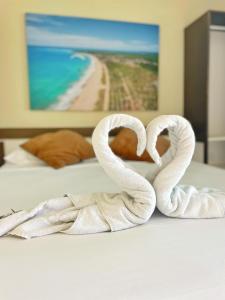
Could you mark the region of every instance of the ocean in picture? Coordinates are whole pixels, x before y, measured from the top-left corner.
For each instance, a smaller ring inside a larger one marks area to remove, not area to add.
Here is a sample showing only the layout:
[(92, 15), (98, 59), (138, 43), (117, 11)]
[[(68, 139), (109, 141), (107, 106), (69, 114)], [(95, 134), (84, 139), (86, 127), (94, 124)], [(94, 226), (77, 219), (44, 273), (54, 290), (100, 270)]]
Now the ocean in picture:
[(155, 25), (100, 20), (71, 17), (67, 17), (33, 14), (26, 14), (27, 46), (29, 85), (30, 110), (58, 110), (63, 111), (67, 110), (84, 111), (129, 111), (156, 110), (158, 106), (158, 91), (159, 27)]
[[(77, 94), (79, 94), (79, 83), (82, 78), (89, 70), (91, 64), (91, 60), (89, 56), (76, 53), (73, 49), (63, 48), (40, 47), (36, 46), (28, 46), (28, 53), (29, 61), (34, 62), (29, 64), (30, 91), (31, 107), (33, 109), (46, 109), (53, 108), (61, 110), (67, 109), (70, 99), (69, 94), (66, 98), (66, 93), (72, 86), (75, 82), (77, 85)], [(64, 95), (65, 99), (60, 101), (60, 98)], [(57, 98), (59, 101), (56, 101)]]

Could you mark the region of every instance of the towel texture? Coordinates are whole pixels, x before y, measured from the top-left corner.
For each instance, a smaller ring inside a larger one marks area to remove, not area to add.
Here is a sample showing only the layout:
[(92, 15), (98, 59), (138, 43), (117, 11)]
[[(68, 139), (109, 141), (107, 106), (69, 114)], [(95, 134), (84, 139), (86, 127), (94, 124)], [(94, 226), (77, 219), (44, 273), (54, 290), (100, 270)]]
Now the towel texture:
[(29, 238), (46, 235), (56, 232), (63, 232), (69, 234), (84, 234), (127, 229), (146, 222), (150, 217), (155, 209), (156, 199), (154, 190), (150, 183), (142, 176), (137, 173), (128, 166), (120, 159), (113, 154), (108, 144), (108, 134), (114, 128), (123, 126), (134, 130), (138, 137), (137, 154), (141, 155), (146, 147), (146, 132), (142, 123), (137, 119), (127, 115), (117, 114), (106, 117), (97, 125), (92, 138), (94, 150), (97, 157), (106, 174), (121, 188), (122, 192), (117, 194), (101, 193), (97, 193), (81, 195), (67, 195), (64, 197), (49, 200), (41, 203), (36, 207), (28, 211), (21, 211), (4, 218), (0, 220), (0, 236), (7, 234), (19, 236), (25, 238)]
[[(147, 128), (147, 150), (153, 159), (159, 167), (154, 174), (148, 174), (147, 179), (152, 182), (156, 193), (157, 202), (157, 206), (160, 211), (167, 216), (185, 218), (204, 218), (225, 217), (225, 192), (209, 188), (197, 189), (196, 187), (192, 186), (177, 185), (183, 176), (191, 161), (195, 147), (195, 138), (193, 130), (189, 122), (182, 117), (173, 115), (162, 115), (150, 122)], [(156, 149), (156, 142), (159, 135), (164, 129), (168, 129), (171, 145), (165, 154), (160, 159), (160, 157)]]

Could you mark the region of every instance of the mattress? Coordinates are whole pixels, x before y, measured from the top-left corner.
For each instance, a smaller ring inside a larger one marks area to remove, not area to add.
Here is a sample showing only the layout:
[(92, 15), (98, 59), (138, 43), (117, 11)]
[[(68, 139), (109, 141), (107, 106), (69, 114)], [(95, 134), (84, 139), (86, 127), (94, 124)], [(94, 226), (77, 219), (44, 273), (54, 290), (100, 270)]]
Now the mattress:
[[(225, 299), (225, 219), (196, 220), (192, 219), (187, 220), (167, 218), (156, 211), (147, 224), (119, 232), (77, 236), (71, 236), (59, 234), (28, 240), (24, 240), (12, 237), (5, 237), (0, 240), (0, 300), (30, 299), (34, 300), (67, 299), (90, 300), (94, 299), (115, 300), (176, 300)], [(41, 201), (68, 193), (82, 193), (102, 191), (109, 192), (119, 191), (118, 187), (107, 177), (97, 162), (90, 162), (72, 166), (57, 170), (46, 167), (24, 168), (0, 168), (0, 189), (1, 193), (0, 208), (0, 214), (6, 213), (8, 208), (19, 209), (32, 207)], [(195, 185), (199, 187), (208, 186), (225, 189), (225, 170), (219, 169), (193, 162), (184, 177), (182, 183)], [(131, 166), (144, 176), (148, 170), (154, 170), (154, 165), (141, 162), (132, 162)]]

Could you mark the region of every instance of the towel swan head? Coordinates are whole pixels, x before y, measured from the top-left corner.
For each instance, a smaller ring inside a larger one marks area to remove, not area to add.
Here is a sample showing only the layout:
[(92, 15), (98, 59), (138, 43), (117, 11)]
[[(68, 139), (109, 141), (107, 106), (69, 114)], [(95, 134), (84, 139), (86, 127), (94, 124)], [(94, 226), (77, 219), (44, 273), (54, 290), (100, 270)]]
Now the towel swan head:
[[(184, 118), (180, 116), (174, 115), (162, 115), (157, 117), (149, 123), (146, 130), (148, 139), (147, 140), (147, 150), (156, 164), (160, 167), (165, 167), (165, 164), (167, 164), (170, 156), (170, 161), (175, 158), (179, 155), (185, 156), (184, 162), (189, 165), (193, 156), (195, 147), (195, 135), (190, 123)], [(156, 144), (158, 137), (163, 130), (167, 129), (168, 131), (171, 145), (167, 152), (161, 158), (156, 148)]]
[[(108, 140), (109, 132), (115, 128), (124, 127), (130, 128), (132, 130), (136, 133), (138, 141), (137, 148), (137, 155), (140, 156), (144, 151), (146, 147), (146, 132), (144, 127), (140, 120), (132, 116), (123, 114), (112, 114), (102, 119), (97, 125), (93, 133), (92, 138), (93, 147), (97, 150), (97, 156), (98, 154), (98, 145), (100, 144), (105, 147), (108, 146)], [(111, 149), (107, 147), (109, 149), (106, 149), (111, 151)]]
[[(99, 122), (94, 131), (92, 137), (92, 142), (95, 153), (98, 160), (105, 171), (114, 181), (117, 181), (117, 177), (122, 177), (121, 174), (125, 175), (124, 171), (128, 177), (130, 172), (135, 173), (126, 163), (113, 153), (109, 145), (109, 132), (115, 128), (124, 127), (130, 128), (132, 130), (136, 133), (138, 141), (137, 148), (137, 155), (141, 155), (146, 147), (146, 132), (144, 127), (141, 121), (134, 117), (129, 115), (121, 114), (113, 114), (104, 118)], [(136, 174), (142, 182), (149, 188), (149, 183), (140, 175), (137, 172)]]

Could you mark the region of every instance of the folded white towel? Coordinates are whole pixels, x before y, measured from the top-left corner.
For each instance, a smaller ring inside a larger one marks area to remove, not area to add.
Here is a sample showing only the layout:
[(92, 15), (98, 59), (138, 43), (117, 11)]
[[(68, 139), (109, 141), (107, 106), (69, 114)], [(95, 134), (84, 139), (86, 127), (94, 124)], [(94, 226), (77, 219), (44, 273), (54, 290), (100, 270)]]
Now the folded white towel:
[(97, 126), (92, 136), (93, 145), (97, 158), (108, 176), (115, 182), (116, 182), (123, 192), (115, 194), (102, 193), (98, 193), (83, 195), (68, 195), (62, 198), (52, 199), (41, 203), (36, 207), (30, 211), (24, 211), (18, 212), (0, 220), (0, 236), (6, 234), (15, 235), (26, 238), (36, 237), (57, 232), (63, 232), (69, 234), (83, 234), (126, 229), (146, 222), (152, 214), (155, 208), (156, 200), (154, 189), (148, 181), (129, 167), (120, 159), (113, 154), (108, 144), (108, 134), (114, 128), (122, 126), (130, 128), (136, 132), (138, 139), (137, 155), (141, 155), (146, 146), (146, 132), (142, 123), (137, 119), (128, 115), (118, 114), (105, 117)]
[[(156, 193), (157, 202), (157, 206), (160, 211), (167, 216), (185, 218), (202, 218), (225, 217), (225, 192), (209, 188), (197, 189), (193, 186), (189, 186), (177, 185), (184, 174), (191, 161), (195, 147), (195, 139), (193, 130), (189, 122), (185, 119), (183, 117), (171, 115), (162, 115), (150, 122), (147, 128), (147, 149), (152, 158), (160, 166), (154, 174), (148, 174), (147, 177), (150, 182), (152, 182)], [(156, 143), (158, 135), (165, 129), (168, 129), (171, 143), (171, 146), (161, 159), (156, 149)]]

